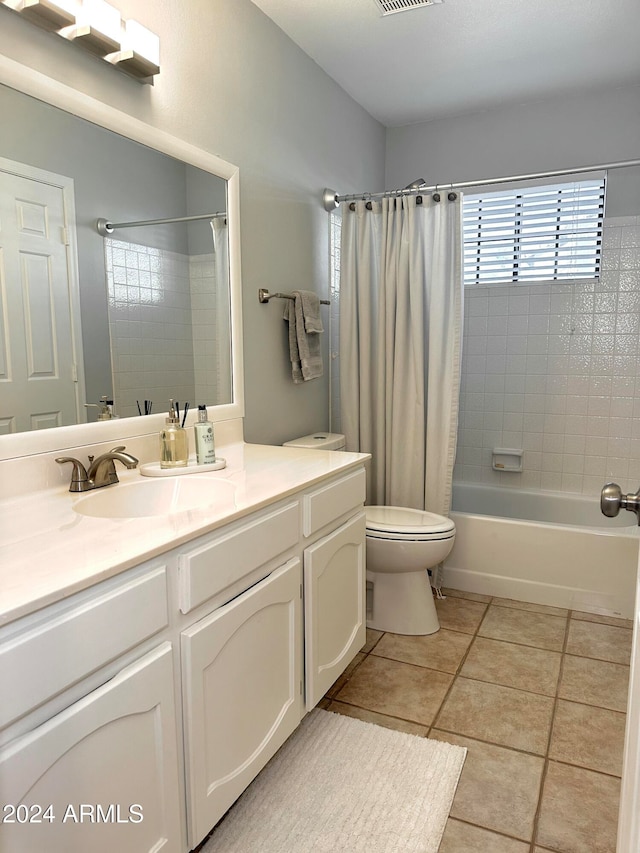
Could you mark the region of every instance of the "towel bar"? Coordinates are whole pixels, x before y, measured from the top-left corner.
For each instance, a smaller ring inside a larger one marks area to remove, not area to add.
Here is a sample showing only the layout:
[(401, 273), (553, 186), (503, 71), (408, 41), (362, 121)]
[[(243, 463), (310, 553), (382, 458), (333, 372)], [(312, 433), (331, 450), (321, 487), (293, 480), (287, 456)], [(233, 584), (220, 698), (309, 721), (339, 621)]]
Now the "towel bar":
[[(293, 294), (283, 293), (279, 292), (271, 294), (268, 289), (260, 288), (258, 291), (258, 298), (260, 303), (268, 303), (270, 299), (275, 298), (293, 299), (295, 298)], [(330, 305), (330, 300), (320, 300), (320, 304)]]

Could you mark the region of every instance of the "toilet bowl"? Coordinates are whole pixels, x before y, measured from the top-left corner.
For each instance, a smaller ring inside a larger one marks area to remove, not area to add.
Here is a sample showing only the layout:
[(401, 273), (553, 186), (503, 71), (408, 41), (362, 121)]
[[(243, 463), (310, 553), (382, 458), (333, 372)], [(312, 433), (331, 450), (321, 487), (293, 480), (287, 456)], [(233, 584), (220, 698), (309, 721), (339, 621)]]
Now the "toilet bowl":
[[(366, 506), (367, 612), (367, 627), (378, 630), (410, 635), (425, 635), (435, 633), (439, 627), (428, 571), (446, 558), (452, 549), (455, 538), (455, 523), (450, 519), (427, 511), (395, 506)], [(344, 436), (332, 433), (315, 433), (285, 443), (286, 446), (332, 450), (343, 450), (345, 446)]]
[(366, 626), (379, 630), (402, 634), (421, 635), (434, 633), (440, 629), (427, 570), (434, 567), (449, 555), (455, 541), (455, 525), (452, 520), (436, 514), (411, 508), (388, 506), (366, 506), (366, 526), (367, 582), (372, 585), (372, 602)]

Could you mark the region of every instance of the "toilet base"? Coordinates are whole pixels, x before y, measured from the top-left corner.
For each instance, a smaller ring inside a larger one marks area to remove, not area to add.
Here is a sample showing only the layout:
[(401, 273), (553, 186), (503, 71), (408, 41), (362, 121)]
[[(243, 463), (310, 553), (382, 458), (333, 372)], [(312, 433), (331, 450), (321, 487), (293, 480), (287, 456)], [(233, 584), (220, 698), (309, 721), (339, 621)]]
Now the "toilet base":
[(367, 571), (367, 581), (373, 584), (373, 613), (366, 626), (376, 630), (408, 635), (427, 635), (437, 632), (440, 628), (428, 574), (425, 568), (415, 572), (392, 573)]

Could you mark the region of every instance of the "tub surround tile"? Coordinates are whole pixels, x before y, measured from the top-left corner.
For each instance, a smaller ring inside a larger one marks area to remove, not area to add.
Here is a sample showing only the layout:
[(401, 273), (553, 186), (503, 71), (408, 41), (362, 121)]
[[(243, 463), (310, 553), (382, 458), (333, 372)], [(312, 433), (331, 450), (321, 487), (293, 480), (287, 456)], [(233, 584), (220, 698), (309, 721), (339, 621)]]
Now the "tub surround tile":
[(472, 635), (452, 631), (442, 628), (434, 634), (423, 636), (411, 636), (386, 633), (377, 644), (372, 654), (382, 657), (450, 673), (456, 673), (472, 641)]
[(467, 755), (450, 814), (454, 818), (525, 841), (531, 841), (544, 763), (542, 758), (440, 731), (432, 730), (430, 737), (467, 748)]
[(478, 853), (478, 851), (491, 851), (491, 853), (529, 853), (529, 843), (515, 840), (458, 820), (450, 818), (447, 823), (438, 853)]
[(452, 682), (452, 676), (426, 668), (389, 660), (371, 655), (361, 664), (348, 682), (333, 698), (362, 708), (391, 716), (398, 717), (427, 726), (431, 724)]
[(559, 700), (556, 708), (549, 752), (550, 758), (588, 769), (621, 777), (626, 715), (620, 712)]
[(559, 616), (516, 609), (492, 604), (489, 608), (477, 633), (481, 636), (555, 651), (561, 651), (564, 644), (567, 620)]
[(460, 673), (464, 677), (555, 697), (560, 671), (561, 653), (523, 646), (478, 636), (474, 640)]
[(545, 779), (536, 842), (542, 846), (564, 853), (616, 853), (617, 816), (620, 788), (620, 781), (613, 777), (551, 761)]
[(495, 744), (542, 755), (546, 752), (551, 726), (554, 702), (552, 698), (458, 676), (435, 722), (437, 728)]
[(558, 693), (559, 698), (621, 712), (626, 712), (629, 675), (629, 667), (621, 664), (594, 660), (565, 654)]
[(566, 649), (567, 653), (607, 661), (628, 665), (630, 663), (632, 639), (632, 631), (623, 627), (577, 620), (571, 620)]
[[(622, 347), (633, 355), (640, 318), (640, 305), (637, 292), (638, 264), (638, 226), (621, 226), (622, 217), (605, 218), (602, 266), (599, 280), (532, 284), (523, 295), (521, 283), (499, 288), (491, 287), (489, 299), (472, 288), (464, 288), (465, 313), (475, 318), (482, 305), (482, 322), (465, 323), (463, 348), (466, 353), (507, 352), (510, 357), (493, 367), (503, 377), (505, 389), (526, 372), (526, 377), (547, 379), (546, 384), (527, 391), (540, 397), (534, 410), (530, 399), (525, 401), (525, 415), (535, 411), (557, 412), (559, 416), (546, 424), (541, 432), (567, 437), (577, 434), (571, 419), (572, 394), (578, 393), (570, 381), (575, 375), (584, 381), (579, 393), (586, 397), (585, 402), (612, 412), (620, 396), (633, 397), (634, 389), (622, 396), (612, 387), (612, 377), (622, 374), (636, 377), (637, 370), (633, 360), (621, 368), (613, 361)], [(531, 470), (517, 474), (492, 472), (490, 460), (472, 461), (462, 452), (454, 470), (455, 479), (476, 482), (497, 482), (509, 487), (550, 488), (592, 495), (598, 488), (579, 461), (556, 483), (547, 470), (534, 480)], [(504, 423), (495, 436), (474, 435), (461, 428), (458, 443), (461, 450), (485, 450), (494, 446), (522, 446), (522, 432), (516, 444), (507, 442), (507, 434), (512, 428)], [(492, 377), (489, 365), (490, 357), (468, 355), (463, 358), (462, 383), (473, 377), (479, 383)], [(489, 396), (482, 401), (469, 401), (463, 393), (460, 403), (460, 420), (462, 425), (471, 405), (481, 414), (499, 415), (502, 411)], [(615, 428), (605, 416), (601, 426), (593, 420), (580, 433), (589, 437), (612, 433)], [(640, 454), (639, 447), (626, 455), (637, 465)], [(607, 461), (609, 467), (620, 454), (610, 452)], [(572, 451), (586, 461), (581, 449)]]
[(441, 628), (472, 634), (476, 632), (485, 614), (488, 606), (486, 603), (459, 598), (436, 599), (435, 603), (438, 617)]

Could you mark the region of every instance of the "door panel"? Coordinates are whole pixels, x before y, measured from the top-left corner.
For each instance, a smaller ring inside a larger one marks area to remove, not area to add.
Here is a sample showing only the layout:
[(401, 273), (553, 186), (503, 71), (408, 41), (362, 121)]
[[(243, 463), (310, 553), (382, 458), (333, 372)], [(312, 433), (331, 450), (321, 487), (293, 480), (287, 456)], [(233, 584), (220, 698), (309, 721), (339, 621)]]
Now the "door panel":
[(364, 645), (366, 640), (365, 581), (365, 552), (366, 518), (363, 512), (353, 519), (305, 550), (304, 560), (305, 610), (305, 649), (306, 711), (312, 709)]
[(180, 853), (184, 850), (179, 803), (181, 792), (178, 776), (177, 739), (171, 645), (163, 643), (110, 681), (30, 733), (9, 744), (0, 754), (0, 806), (3, 810), (0, 828), (0, 850), (4, 853), (138, 853)]
[(300, 560), (293, 559), (256, 585), (183, 632), (181, 640), (184, 684), (184, 711), (186, 740), (190, 846), (194, 847), (210, 830), (298, 725), (302, 715), (302, 621)]
[(74, 341), (74, 325), (71, 314), (71, 273), (68, 255), (64, 191), (59, 187), (0, 169), (0, 425), (0, 434), (72, 424), (79, 422)]

